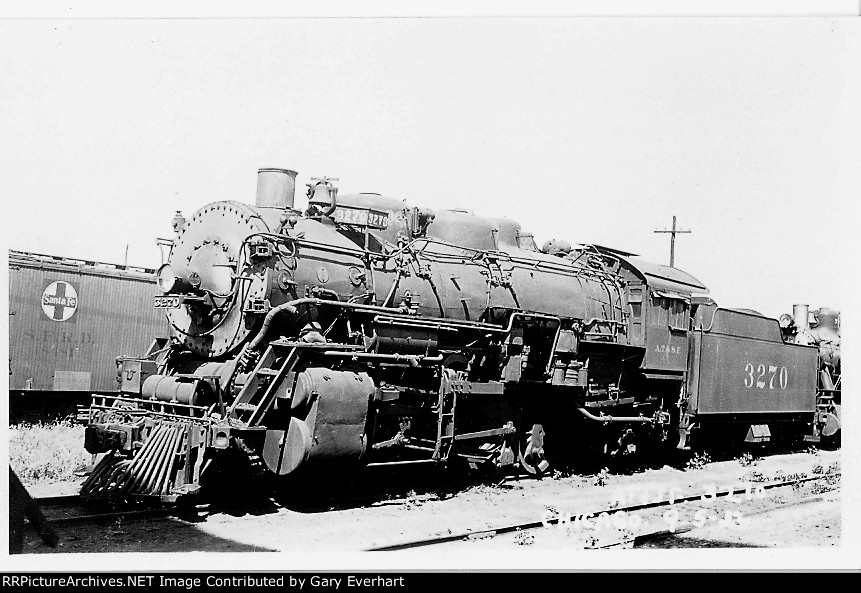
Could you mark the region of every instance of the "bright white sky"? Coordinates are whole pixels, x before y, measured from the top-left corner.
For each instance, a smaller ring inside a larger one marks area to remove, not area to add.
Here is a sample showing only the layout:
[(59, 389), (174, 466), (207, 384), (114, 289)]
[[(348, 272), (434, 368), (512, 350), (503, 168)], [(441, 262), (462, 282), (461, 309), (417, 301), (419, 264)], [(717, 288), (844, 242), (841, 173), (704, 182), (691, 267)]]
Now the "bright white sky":
[(841, 204), (858, 196), (859, 110), (857, 18), (697, 18), (603, 19), (557, 18), (335, 19), (0, 21), (0, 85), (2, 193), (7, 248), (122, 263), (127, 243), (130, 264), (157, 267), (161, 260), (154, 238), (168, 236), (174, 210), (187, 214), (213, 200), (254, 201), (257, 167), (272, 166), (299, 170), (299, 194), (310, 176), (339, 177), (341, 191), (377, 191), (433, 208), (467, 206), (478, 214), (516, 218), (542, 242), (550, 238), (606, 244), (668, 264), (669, 236), (652, 233), (670, 226), (672, 216), (693, 233), (676, 238), (676, 265), (705, 282), (720, 305), (750, 307), (776, 317), (797, 302), (840, 308), (844, 254), (840, 244)]
[[(516, 218), (542, 242), (553, 237), (617, 247), (666, 264), (670, 238), (652, 231), (669, 227), (673, 216), (694, 233), (677, 238), (676, 265), (705, 282), (721, 305), (753, 308), (772, 316), (790, 311), (794, 302), (850, 309), (857, 270), (861, 140), (859, 18), (563, 18), (0, 20), (0, 184), (2, 248), (122, 263), (127, 244), (129, 264), (156, 267), (161, 261), (155, 238), (170, 236), (173, 212), (190, 213), (213, 200), (253, 201), (258, 167), (284, 167), (299, 170), (298, 193), (311, 176), (339, 177), (341, 192), (377, 191), (432, 208), (467, 206), (479, 214)], [(799, 2), (780, 2), (758, 12), (761, 2), (732, 2), (719, 14), (768, 14)], [(538, 0), (497, 11), (512, 13), (560, 14)], [(70, 0), (52, 14), (95, 16)], [(428, 11), (387, 4), (375, 14), (423, 14)], [(463, 1), (441, 14), (488, 14)], [(650, 14), (674, 14), (694, 4), (685, 2), (664, 10), (642, 6)], [(808, 13), (832, 14), (828, 1)], [(750, 550), (730, 557), (743, 566)], [(124, 557), (115, 566), (139, 566)], [(619, 3), (602, 3), (612, 15)], [(325, 565), (319, 557), (302, 568)]]

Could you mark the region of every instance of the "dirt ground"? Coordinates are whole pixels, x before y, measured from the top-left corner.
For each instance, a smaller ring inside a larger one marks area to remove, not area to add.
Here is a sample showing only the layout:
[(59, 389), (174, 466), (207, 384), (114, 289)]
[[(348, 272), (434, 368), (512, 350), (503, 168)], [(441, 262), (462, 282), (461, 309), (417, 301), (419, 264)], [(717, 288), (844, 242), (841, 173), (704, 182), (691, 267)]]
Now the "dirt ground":
[[(314, 493), (311, 501), (292, 495), (255, 500), (241, 505), (204, 507), (181, 518), (139, 519), (98, 525), (60, 526), (60, 545), (53, 550), (28, 531), (25, 542), (25, 554), (133, 552), (283, 552), (306, 555), (359, 552), (423, 539), (472, 532), (472, 537), (443, 545), (398, 552), (374, 552), (379, 555), (430, 555), (442, 551), (455, 556), (514, 551), (577, 551), (586, 548), (766, 548), (833, 547), (841, 545), (840, 451), (817, 451), (775, 455), (749, 462), (736, 459), (708, 463), (699, 469), (666, 467), (628, 473), (546, 477), (540, 480), (521, 478), (469, 486), (452, 492), (432, 485), (394, 495), (373, 494), (353, 504), (349, 493), (331, 498)], [(588, 524), (576, 518), (614, 504), (618, 506), (704, 494), (706, 500), (603, 518)], [(794, 475), (808, 477), (831, 472), (834, 478), (757, 493), (757, 485)], [(526, 531), (500, 534), (492, 531), (510, 525), (560, 518), (564, 522)], [(29, 489), (34, 497), (75, 492), (76, 483)], [(709, 494), (729, 487), (750, 489), (750, 496), (712, 499)], [(641, 542), (634, 538), (655, 533)]]

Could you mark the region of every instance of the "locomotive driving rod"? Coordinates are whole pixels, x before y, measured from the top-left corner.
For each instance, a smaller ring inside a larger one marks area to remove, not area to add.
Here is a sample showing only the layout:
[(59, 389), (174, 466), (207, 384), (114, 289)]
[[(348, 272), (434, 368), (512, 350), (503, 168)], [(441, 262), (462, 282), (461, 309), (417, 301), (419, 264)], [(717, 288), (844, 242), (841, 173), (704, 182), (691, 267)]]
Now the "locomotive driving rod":
[(654, 419), (640, 416), (641, 417), (616, 417), (608, 415), (595, 416), (582, 407), (577, 407), (578, 411), (588, 419), (605, 423), (614, 422), (631, 422), (654, 423)]

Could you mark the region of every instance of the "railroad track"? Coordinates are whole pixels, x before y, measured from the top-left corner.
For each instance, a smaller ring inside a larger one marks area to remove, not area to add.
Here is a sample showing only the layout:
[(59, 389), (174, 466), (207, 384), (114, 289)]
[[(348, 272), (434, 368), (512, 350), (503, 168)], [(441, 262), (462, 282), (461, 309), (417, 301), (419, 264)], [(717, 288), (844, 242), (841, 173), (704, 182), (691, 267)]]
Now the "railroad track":
[[(43, 497), (35, 500), (49, 522), (59, 528), (93, 524), (122, 523), (127, 526), (147, 520), (156, 521), (168, 520), (190, 525), (204, 521), (208, 515), (227, 514), (239, 517), (279, 512), (282, 508), (301, 513), (312, 513), (361, 507), (367, 508), (403, 504), (415, 504), (448, 498), (447, 492), (406, 490), (403, 484), (390, 483), (381, 489), (378, 485), (362, 492), (353, 490), (348, 496), (334, 496), (321, 500), (314, 496), (315, 504), (302, 503), (303, 497), (261, 497), (253, 501), (243, 500), (237, 509), (235, 501), (200, 500), (198, 505), (178, 507), (163, 505), (155, 501), (135, 500), (123, 503), (108, 501), (85, 501), (76, 496)], [(367, 551), (390, 551), (411, 549), (520, 533), (525, 534), (543, 527), (554, 526), (564, 529), (567, 521), (573, 522), (571, 517), (560, 519), (561, 515), (541, 520), (461, 532), (449, 535), (372, 547)], [(663, 499), (624, 506), (609, 506), (578, 515), (578, 519), (594, 520), (603, 514), (628, 513), (703, 501), (703, 495), (677, 497), (674, 501)], [(752, 486), (766, 491), (831, 479), (840, 479), (840, 471), (809, 477), (791, 476), (780, 481), (768, 482), (755, 482)], [(633, 539), (588, 547), (635, 547), (649, 541), (691, 530), (680, 523), (673, 529), (639, 533)], [(744, 495), (748, 489), (738, 487), (708, 494), (710, 499), (725, 499), (734, 495)], [(745, 515), (757, 514), (745, 510)]]
[[(496, 528), (471, 531), (371, 548), (366, 551), (394, 551), (421, 548), (462, 541), (477, 540), (508, 534), (523, 533), (552, 525), (559, 525), (564, 519), (557, 517), (536, 521), (505, 525)], [(672, 499), (663, 499), (625, 506), (611, 506), (578, 515), (577, 520), (594, 520), (604, 514), (630, 513), (706, 500), (702, 494)], [(622, 547), (632, 547), (650, 540), (686, 532), (696, 528), (692, 525), (681, 525), (677, 528), (661, 530), (640, 534), (630, 540), (595, 546), (597, 548)], [(767, 483), (756, 483), (757, 489), (770, 490), (799, 485), (810, 482), (838, 478), (842, 475), (840, 471), (811, 477), (795, 478)], [(733, 488), (708, 494), (708, 499), (726, 498), (737, 495), (744, 495), (749, 492), (747, 488)]]
[(149, 503), (145, 501), (129, 503), (105, 501), (87, 501), (82, 499), (77, 495), (46, 497), (33, 499), (49, 522), (56, 526), (92, 522), (123, 520), (127, 519), (164, 517), (175, 513), (174, 509), (157, 504)]
[(232, 514), (258, 511), (265, 508), (278, 509), (287, 507), (302, 512), (316, 512), (349, 508), (383, 506), (438, 499), (442, 497), (435, 493), (420, 493), (408, 494), (412, 489), (403, 484), (393, 484), (389, 490), (384, 487), (375, 487), (363, 492), (349, 495), (320, 494), (309, 501), (306, 493), (299, 495), (280, 496), (262, 495), (238, 501), (232, 499), (208, 498), (198, 500), (194, 505), (167, 505), (155, 500), (140, 499), (120, 500), (86, 500), (77, 495), (69, 495), (33, 498), (35, 502), (51, 524), (62, 525), (123, 519), (170, 517), (178, 520), (195, 522), (203, 520), (209, 515), (223, 513)]

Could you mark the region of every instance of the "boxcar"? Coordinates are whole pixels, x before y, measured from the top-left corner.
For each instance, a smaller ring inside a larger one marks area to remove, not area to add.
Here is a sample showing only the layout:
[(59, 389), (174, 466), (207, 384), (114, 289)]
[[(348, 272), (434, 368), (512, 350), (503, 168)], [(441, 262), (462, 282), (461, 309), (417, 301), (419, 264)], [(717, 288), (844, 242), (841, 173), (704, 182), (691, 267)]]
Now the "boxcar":
[(75, 405), (88, 403), (91, 393), (114, 393), (117, 387), (117, 354), (138, 355), (144, 353), (155, 340), (170, 335), (164, 313), (153, 309), (152, 302), (156, 291), (155, 270), (15, 251), (9, 251), (9, 364), (10, 420), (41, 419), (75, 411)]

